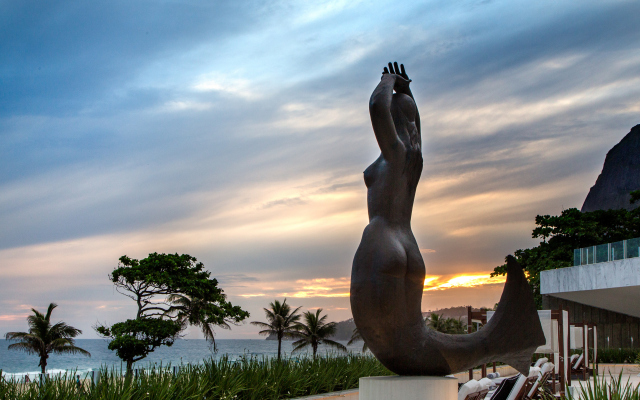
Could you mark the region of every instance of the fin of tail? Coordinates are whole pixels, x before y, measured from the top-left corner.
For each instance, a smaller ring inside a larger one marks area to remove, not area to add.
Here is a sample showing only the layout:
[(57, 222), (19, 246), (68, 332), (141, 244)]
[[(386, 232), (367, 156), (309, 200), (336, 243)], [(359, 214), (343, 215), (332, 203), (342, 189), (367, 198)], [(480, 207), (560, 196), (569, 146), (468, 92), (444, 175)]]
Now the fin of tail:
[(509, 365), (524, 374), (528, 374), (531, 358), (536, 348), (546, 343), (535, 304), (533, 294), (525, 276), (522, 268), (513, 256), (509, 255), (507, 259), (507, 278), (502, 295), (495, 313), (485, 328), (491, 330), (490, 339), (496, 355), (496, 359)]

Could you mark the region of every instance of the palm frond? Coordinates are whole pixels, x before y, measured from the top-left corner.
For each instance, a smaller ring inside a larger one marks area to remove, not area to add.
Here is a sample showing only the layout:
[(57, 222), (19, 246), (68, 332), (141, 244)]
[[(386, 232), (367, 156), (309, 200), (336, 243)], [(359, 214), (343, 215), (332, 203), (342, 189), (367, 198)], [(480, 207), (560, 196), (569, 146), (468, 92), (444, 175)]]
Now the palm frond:
[(63, 322), (58, 322), (49, 329), (51, 336), (57, 336), (67, 338), (73, 338), (81, 334), (82, 332), (81, 330), (68, 325)]
[(32, 354), (39, 355), (39, 349), (35, 347), (31, 344), (26, 342), (21, 342), (17, 343), (9, 344), (8, 349), (10, 350), (14, 350), (23, 351), (29, 354)]
[(50, 319), (52, 312), (57, 306), (58, 305), (54, 303), (50, 303), (49, 307), (48, 305), (47, 313), (44, 319), (48, 322), (50, 321)]
[[(293, 348), (292, 353), (299, 351), (310, 345), (310, 343), (305, 341), (301, 343), (298, 342), (301, 342), (299, 341), (295, 342), (291, 345), (297, 346), (295, 347)], [(298, 343), (300, 344), (297, 345), (295, 344)]]
[(352, 336), (351, 336), (347, 344), (350, 345), (354, 343), (355, 342), (363, 340), (362, 336), (359, 331), (357, 327), (353, 329)]
[(53, 349), (52, 350), (53, 353), (58, 354), (66, 354), (64, 353), (73, 354), (81, 354), (86, 356), (91, 357), (91, 354), (87, 351), (83, 349), (76, 346), (70, 345), (66, 345), (64, 346), (60, 346)]
[(33, 335), (27, 332), (7, 332), (5, 335), (5, 339), (8, 340), (17, 340), (25, 338), (31, 338)]
[(348, 351), (348, 349), (342, 344), (333, 340), (327, 339), (323, 339), (320, 341), (324, 344), (342, 351)]
[(249, 323), (252, 325), (257, 326), (265, 328), (273, 328), (272, 325), (263, 322), (257, 321), (253, 321)]

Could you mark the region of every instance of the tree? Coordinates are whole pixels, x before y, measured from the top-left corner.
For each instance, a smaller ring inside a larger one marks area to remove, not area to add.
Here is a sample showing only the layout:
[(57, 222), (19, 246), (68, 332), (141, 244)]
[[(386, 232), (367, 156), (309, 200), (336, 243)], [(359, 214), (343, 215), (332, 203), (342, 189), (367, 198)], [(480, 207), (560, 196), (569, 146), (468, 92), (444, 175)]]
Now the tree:
[[(538, 308), (542, 308), (542, 298), (540, 294), (540, 271), (568, 267), (572, 266), (573, 250), (580, 248), (624, 240), (640, 236), (640, 208), (629, 211), (623, 209), (617, 210), (598, 210), (591, 212), (582, 212), (575, 208), (564, 210), (559, 216), (539, 215), (535, 217), (536, 227), (532, 233), (532, 237), (542, 239), (538, 246), (528, 249), (520, 249), (515, 251), (514, 256), (526, 272), (528, 281), (533, 291)], [(491, 276), (506, 275), (506, 263), (495, 268)]]
[(75, 346), (74, 338), (83, 332), (82, 331), (66, 324), (62, 321), (52, 325), (50, 321), (52, 311), (58, 306), (54, 303), (50, 303), (46, 315), (32, 308), (33, 315), (28, 316), (27, 320), (29, 327), (29, 332), (9, 332), (4, 336), (8, 340), (19, 341), (8, 346), (9, 350), (20, 350), (32, 354), (38, 355), (40, 359), (39, 366), (44, 377), (48, 358), (50, 353), (59, 354), (81, 354), (90, 357), (90, 353), (79, 347)]
[(254, 321), (250, 324), (264, 328), (258, 333), (263, 336), (276, 335), (278, 342), (278, 360), (281, 360), (281, 347), (282, 339), (286, 337), (292, 338), (299, 327), (299, 320), (302, 315), (296, 314), (301, 307), (299, 307), (292, 311), (290, 306), (286, 302), (286, 297), (281, 304), (277, 299), (275, 302), (270, 303), (270, 308), (264, 308), (265, 314), (268, 322)]
[(431, 313), (430, 317), (426, 319), (427, 324), (430, 328), (443, 333), (448, 333), (448, 329), (446, 320), (441, 314)]
[(356, 326), (353, 330), (352, 335), (349, 340), (347, 344), (350, 345), (358, 341), (364, 341), (363, 345), (362, 350), (363, 353), (367, 351), (368, 351), (368, 347), (362, 336), (359, 331), (357, 327)]
[(461, 334), (466, 333), (466, 326), (463, 324), (461, 319), (449, 318), (444, 318), (441, 314), (431, 313), (430, 317), (424, 320), (426, 321), (428, 327), (435, 330), (439, 332), (450, 334)]
[(189, 324), (200, 327), (204, 337), (208, 341), (212, 344), (214, 351), (217, 351), (213, 327), (217, 326), (223, 329), (231, 329), (230, 324), (237, 324), (232, 318), (225, 318), (222, 323), (212, 324), (205, 321), (207, 303), (203, 299), (195, 298), (191, 298), (185, 295), (177, 294), (173, 294), (168, 296), (166, 300), (170, 306), (165, 315), (177, 315), (177, 320), (185, 324)]
[(319, 317), (323, 309), (317, 309), (315, 314), (309, 311), (303, 313), (304, 323), (300, 324), (298, 330), (294, 335), (298, 339), (293, 344), (294, 346), (293, 353), (309, 346), (312, 346), (313, 356), (315, 360), (319, 344), (324, 344), (342, 351), (348, 351), (345, 346), (335, 341), (329, 339), (336, 331), (337, 322), (325, 322), (328, 316), (326, 315)]
[(109, 276), (117, 291), (135, 301), (137, 306), (136, 317), (110, 326), (99, 325), (95, 327), (96, 331), (103, 336), (112, 339), (108, 346), (127, 364), (127, 374), (131, 374), (133, 363), (141, 360), (161, 345), (171, 346), (188, 324), (199, 326), (210, 333), (210, 340), (213, 336), (212, 326), (218, 326), (230, 323), (239, 323), (249, 316), (249, 313), (226, 301), (226, 296), (217, 285), (217, 280), (210, 277), (210, 273), (204, 270), (204, 265), (188, 254), (164, 254), (152, 253), (146, 258), (138, 260), (123, 256), (119, 260), (119, 265)]

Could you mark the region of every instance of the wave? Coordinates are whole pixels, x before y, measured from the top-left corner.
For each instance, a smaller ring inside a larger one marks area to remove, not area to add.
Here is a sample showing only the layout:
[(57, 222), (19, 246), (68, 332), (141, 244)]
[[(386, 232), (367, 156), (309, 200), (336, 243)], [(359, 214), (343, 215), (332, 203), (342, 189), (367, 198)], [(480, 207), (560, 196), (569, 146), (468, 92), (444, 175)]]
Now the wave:
[[(90, 368), (85, 370), (75, 370), (55, 369), (51, 369), (46, 371), (46, 376), (50, 378), (64, 378), (71, 379), (76, 377), (76, 375), (80, 375), (81, 379), (85, 379), (91, 376), (91, 373), (95, 370)], [(24, 381), (26, 376), (32, 381), (39, 380), (41, 375), (42, 375), (40, 371), (31, 371), (11, 373), (3, 371), (0, 371), (3, 378), (7, 380), (20, 380)]]

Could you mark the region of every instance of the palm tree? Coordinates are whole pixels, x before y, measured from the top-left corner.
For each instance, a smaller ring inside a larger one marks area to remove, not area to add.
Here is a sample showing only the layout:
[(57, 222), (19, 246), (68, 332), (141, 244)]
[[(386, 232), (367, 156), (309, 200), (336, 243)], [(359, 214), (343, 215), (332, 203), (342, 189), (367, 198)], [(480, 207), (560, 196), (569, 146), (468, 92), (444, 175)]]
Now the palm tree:
[(209, 304), (197, 298), (190, 298), (184, 295), (178, 294), (172, 294), (167, 297), (166, 302), (172, 305), (163, 315), (177, 314), (173, 317), (185, 324), (188, 322), (189, 324), (200, 327), (205, 339), (210, 342), (213, 347), (214, 352), (217, 352), (213, 328), (215, 326), (225, 329), (231, 329), (227, 320), (220, 323), (214, 324), (206, 322), (206, 312), (205, 308)]
[(50, 319), (52, 311), (58, 306), (51, 302), (45, 315), (32, 308), (33, 315), (28, 316), (27, 320), (29, 327), (29, 332), (9, 332), (4, 336), (8, 340), (20, 341), (7, 346), (11, 350), (21, 350), (30, 354), (34, 354), (40, 357), (39, 365), (43, 376), (44, 376), (48, 358), (50, 353), (60, 354), (69, 353), (74, 354), (79, 353), (90, 357), (90, 353), (83, 349), (75, 346), (74, 338), (83, 332), (62, 322), (51, 325)]
[(320, 317), (322, 310), (318, 308), (315, 314), (307, 310), (303, 315), (305, 320), (305, 324), (300, 324), (298, 330), (294, 335), (298, 340), (293, 343), (294, 347), (293, 352), (300, 350), (310, 345), (312, 347), (314, 360), (315, 358), (319, 344), (324, 344), (335, 348), (342, 351), (348, 351), (345, 346), (335, 341), (327, 339), (336, 332), (337, 323), (333, 322), (325, 323), (327, 315)]
[(452, 318), (448, 318), (449, 325), (450, 331), (449, 333), (456, 334), (463, 334), (467, 333), (467, 328), (466, 324), (462, 322), (461, 318), (456, 319)]
[(368, 351), (368, 347), (366, 343), (362, 337), (357, 327), (356, 326), (353, 330), (352, 335), (348, 343), (346, 344), (350, 345), (358, 341), (362, 341), (364, 342), (362, 350), (363, 353), (367, 351)]
[(460, 318), (456, 320), (455, 318), (445, 318), (441, 315), (435, 313), (431, 313), (431, 316), (426, 318), (425, 321), (429, 327), (439, 332), (451, 334), (462, 334), (467, 333), (466, 327)]
[(285, 298), (281, 304), (277, 299), (275, 302), (270, 303), (270, 309), (264, 308), (265, 314), (268, 322), (254, 321), (250, 324), (264, 328), (259, 334), (265, 336), (272, 335), (276, 335), (278, 342), (278, 360), (281, 360), (281, 347), (282, 339), (286, 337), (294, 337), (294, 333), (297, 332), (301, 315), (297, 314), (299, 307), (292, 311)]

